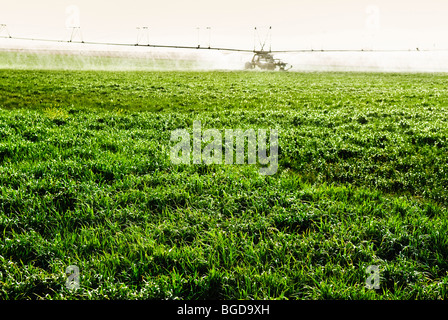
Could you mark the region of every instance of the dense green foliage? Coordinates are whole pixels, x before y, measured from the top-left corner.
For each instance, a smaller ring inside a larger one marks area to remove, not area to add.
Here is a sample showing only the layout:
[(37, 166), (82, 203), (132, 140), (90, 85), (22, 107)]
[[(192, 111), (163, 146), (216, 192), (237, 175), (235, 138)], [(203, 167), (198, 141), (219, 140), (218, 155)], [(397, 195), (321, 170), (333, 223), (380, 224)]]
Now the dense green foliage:
[[(222, 72), (127, 72), (2, 70), (0, 76), (0, 297), (4, 299), (119, 299), (161, 298), (176, 299), (274, 299), (438, 299), (447, 297), (448, 272), (448, 112), (447, 75), (413, 74)], [(280, 150), (278, 172), (272, 176), (261, 176), (256, 165), (173, 165), (169, 160), (170, 131), (181, 127), (190, 130), (195, 119), (201, 120), (204, 129), (278, 128)], [(65, 267), (76, 264), (80, 269), (82, 288), (73, 292), (65, 287)], [(370, 265), (379, 265), (381, 273), (380, 290), (367, 289), (365, 268)]]

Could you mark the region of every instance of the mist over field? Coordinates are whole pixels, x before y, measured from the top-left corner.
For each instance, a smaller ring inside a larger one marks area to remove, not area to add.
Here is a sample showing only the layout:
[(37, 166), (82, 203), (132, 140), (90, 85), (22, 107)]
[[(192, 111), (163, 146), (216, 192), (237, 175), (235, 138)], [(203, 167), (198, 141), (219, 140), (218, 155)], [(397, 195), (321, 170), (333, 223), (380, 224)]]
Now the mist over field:
[[(73, 44), (54, 48), (31, 49), (27, 48), (0, 50), (0, 68), (15, 69), (51, 69), (74, 70), (244, 70), (244, 64), (252, 59), (252, 53), (225, 52), (210, 50), (186, 50), (178, 49), (166, 50), (155, 48), (136, 48), (125, 50), (108, 50), (103, 47), (92, 47)], [(304, 53), (280, 53), (273, 55), (292, 65), (291, 71), (362, 71), (385, 72), (448, 72), (448, 51), (371, 52), (321, 52), (317, 51)]]

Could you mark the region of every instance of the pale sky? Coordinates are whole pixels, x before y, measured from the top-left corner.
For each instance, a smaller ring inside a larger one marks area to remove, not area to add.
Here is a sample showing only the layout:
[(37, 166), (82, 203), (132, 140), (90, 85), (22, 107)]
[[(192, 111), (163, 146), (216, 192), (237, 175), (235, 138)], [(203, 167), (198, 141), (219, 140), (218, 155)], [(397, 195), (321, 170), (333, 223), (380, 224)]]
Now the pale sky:
[[(367, 49), (371, 48), (384, 49), (413, 49), (417, 47), (424, 49), (448, 49), (448, 0), (442, 0), (250, 0), (165, 0), (161, 1), (145, 0), (8, 0), (0, 0), (0, 24), (6, 24), (11, 36), (48, 38), (69, 40), (70, 36), (69, 26), (79, 23), (85, 41), (105, 41), (133, 43), (137, 41), (137, 26), (149, 26), (149, 37), (151, 43), (175, 45), (197, 45), (208, 46), (210, 41), (211, 46), (254, 49), (254, 27), (262, 27), (272, 26), (272, 50), (299, 49), (339, 49), (344, 48)], [(6, 47), (12, 43), (0, 38), (0, 47)], [(6, 35), (4, 30), (0, 35)]]

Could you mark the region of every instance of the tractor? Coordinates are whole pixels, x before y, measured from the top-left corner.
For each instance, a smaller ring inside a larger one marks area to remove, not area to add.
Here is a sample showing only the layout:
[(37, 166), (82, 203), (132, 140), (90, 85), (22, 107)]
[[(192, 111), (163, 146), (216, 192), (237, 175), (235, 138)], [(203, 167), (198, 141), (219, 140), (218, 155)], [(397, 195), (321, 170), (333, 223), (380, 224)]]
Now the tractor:
[(254, 69), (257, 67), (263, 70), (276, 70), (277, 67), (281, 71), (289, 70), (292, 66), (286, 63), (279, 59), (274, 58), (270, 52), (264, 51), (254, 51), (255, 53), (251, 61), (245, 64), (245, 69)]

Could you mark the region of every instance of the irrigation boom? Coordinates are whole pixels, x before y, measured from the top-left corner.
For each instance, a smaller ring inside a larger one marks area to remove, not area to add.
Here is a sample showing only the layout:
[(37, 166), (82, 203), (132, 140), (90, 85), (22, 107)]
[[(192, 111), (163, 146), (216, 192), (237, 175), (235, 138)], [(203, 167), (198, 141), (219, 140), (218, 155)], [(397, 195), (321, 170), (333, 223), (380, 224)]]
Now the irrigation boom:
[[(202, 46), (198, 45), (194, 46), (154, 44), (147, 43), (142, 45), (137, 39), (137, 43), (126, 43), (104, 42), (77, 40), (73, 40), (75, 32), (80, 32), (79, 27), (74, 28), (70, 40), (64, 40), (40, 38), (22, 37), (11, 36), (5, 24), (0, 24), (0, 34), (0, 38), (7, 39), (44, 42), (65, 43), (112, 46), (138, 47), (157, 48), (180, 49), (210, 50), (221, 51), (242, 52), (253, 53), (254, 55), (251, 61), (245, 63), (245, 69), (251, 69), (258, 68), (266, 70), (273, 70), (277, 69), (285, 71), (293, 67), (279, 59), (274, 58), (273, 53), (301, 53), (324, 52), (400, 52), (423, 51), (447, 51), (442, 49), (436, 50), (421, 50), (417, 48), (415, 50), (405, 49), (323, 49), (319, 50), (311, 49), (283, 50), (271, 50), (271, 45), (269, 42), (269, 49), (265, 50), (266, 45), (268, 40), (271, 41), (271, 31), (272, 27), (269, 27), (269, 31), (264, 40), (260, 39), (257, 28), (255, 28), (254, 49), (225, 48), (223, 47)], [(255, 43), (258, 35), (259, 47)], [(6, 33), (6, 35), (1, 35), (2, 33)], [(142, 28), (147, 30), (147, 27)]]

